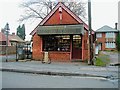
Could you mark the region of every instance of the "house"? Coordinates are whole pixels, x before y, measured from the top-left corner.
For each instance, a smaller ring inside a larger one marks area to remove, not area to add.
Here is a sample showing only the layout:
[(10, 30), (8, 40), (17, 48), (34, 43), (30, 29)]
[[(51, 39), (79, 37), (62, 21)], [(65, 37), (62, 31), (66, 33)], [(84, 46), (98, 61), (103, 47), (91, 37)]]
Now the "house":
[(96, 31), (96, 37), (99, 50), (116, 50), (116, 38), (118, 31), (118, 30), (112, 28), (106, 25), (102, 27), (97, 30)]
[(11, 46), (16, 46), (16, 44), (20, 45), (24, 45), (25, 41), (20, 38), (19, 36), (15, 35), (15, 33), (10, 34), (8, 35), (9, 41)]
[[(16, 52), (16, 44), (17, 46), (20, 45), (24, 45), (24, 42), (26, 42), (19, 37), (13, 33), (11, 34), (9, 34), (8, 37), (8, 54), (15, 54)], [(6, 48), (7, 42), (6, 44), (7, 39), (6, 35), (2, 32), (0, 32), (0, 54), (5, 54), (6, 52)]]
[[(32, 35), (33, 46), (32, 49), (32, 58), (35, 60), (42, 60), (44, 57), (44, 53), (47, 52), (49, 53), (49, 58), (53, 61), (67, 61), (67, 62), (71, 61), (82, 60), (82, 61), (87, 60), (89, 59), (88, 46), (88, 25), (84, 22), (69, 9), (62, 3), (60, 1), (51, 12), (44, 18), (30, 34), (31, 35)], [(94, 32), (93, 33), (94, 35)]]
[[(23, 44), (25, 41), (20, 38), (19, 36), (15, 35), (15, 33), (11, 33), (13, 34), (9, 34), (8, 37), (8, 46), (16, 46), (16, 43)], [(2, 46), (6, 46), (6, 42), (7, 40), (6, 35), (2, 32), (0, 32), (0, 45)]]

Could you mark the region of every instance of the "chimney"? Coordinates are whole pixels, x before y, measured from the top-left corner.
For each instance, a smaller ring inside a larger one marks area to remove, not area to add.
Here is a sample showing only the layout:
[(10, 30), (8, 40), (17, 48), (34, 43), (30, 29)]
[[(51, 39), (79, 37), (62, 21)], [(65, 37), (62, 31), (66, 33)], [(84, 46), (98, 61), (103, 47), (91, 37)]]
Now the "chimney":
[(117, 31), (118, 27), (118, 23), (115, 23), (115, 28)]
[(12, 35), (15, 35), (15, 33), (12, 33)]

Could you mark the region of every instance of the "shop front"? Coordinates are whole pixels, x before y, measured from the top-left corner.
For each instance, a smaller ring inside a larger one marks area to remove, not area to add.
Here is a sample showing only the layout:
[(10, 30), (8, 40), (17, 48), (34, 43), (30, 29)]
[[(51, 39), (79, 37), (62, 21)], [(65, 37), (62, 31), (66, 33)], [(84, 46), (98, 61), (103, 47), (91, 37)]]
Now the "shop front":
[(58, 61), (66, 60), (70, 60), (68, 61), (74, 60), (72, 61), (77, 60), (82, 60), (82, 37), (84, 33), (84, 29), (83, 24), (80, 24), (76, 25), (63, 25), (47, 26), (40, 26), (38, 29), (37, 33), (42, 39), (41, 48), (42, 46), (42, 50), (43, 54), (45, 52), (49, 52), (49, 58), (52, 60), (60, 60)]
[[(42, 60), (47, 57), (49, 56), (49, 58), (53, 61), (70, 61), (87, 60), (89, 56), (88, 49), (88, 25), (86, 24), (78, 17), (69, 9), (61, 2), (59, 2), (51, 12), (41, 21), (31, 33), (32, 37), (33, 44), (32, 53), (32, 58), (35, 60)], [(44, 55), (49, 55), (45, 57)], [(44, 53), (47, 52), (46, 54)]]

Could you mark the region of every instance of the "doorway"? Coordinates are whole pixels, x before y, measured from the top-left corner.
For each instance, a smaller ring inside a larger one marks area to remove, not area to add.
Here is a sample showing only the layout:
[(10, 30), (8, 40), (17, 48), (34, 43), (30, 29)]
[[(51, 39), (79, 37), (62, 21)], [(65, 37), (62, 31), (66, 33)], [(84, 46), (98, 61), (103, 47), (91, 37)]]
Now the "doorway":
[(102, 43), (99, 43), (98, 46), (98, 47), (101, 52), (102, 48)]
[(72, 40), (72, 59), (82, 59), (82, 40), (81, 35), (73, 35)]

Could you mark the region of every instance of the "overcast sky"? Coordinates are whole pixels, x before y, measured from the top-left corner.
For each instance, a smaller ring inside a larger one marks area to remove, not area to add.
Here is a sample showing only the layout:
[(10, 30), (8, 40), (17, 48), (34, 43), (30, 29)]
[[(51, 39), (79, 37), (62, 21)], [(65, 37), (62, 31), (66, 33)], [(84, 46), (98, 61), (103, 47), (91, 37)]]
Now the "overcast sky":
[[(105, 25), (108, 25), (114, 28), (115, 27), (115, 23), (118, 22), (118, 1), (120, 1), (120, 0), (91, 0), (92, 8), (91, 6), (92, 12), (92, 29), (95, 30), (96, 30), (101, 27)], [(20, 23), (16, 21), (20, 18), (20, 16), (23, 12), (23, 11), (19, 6), (19, 4), (24, 0), (0, 0), (0, 29), (4, 27), (7, 21), (9, 23), (10, 27), (10, 31), (11, 33), (14, 32), (16, 33), (16, 29)], [(40, 21), (38, 20), (32, 23), (25, 22), (27, 23), (25, 23), (26, 29), (26, 40), (30, 40), (31, 39), (29, 34), (36, 26)], [(82, 0), (85, 2), (88, 0)], [(74, 1), (76, 0), (71, 0)]]

